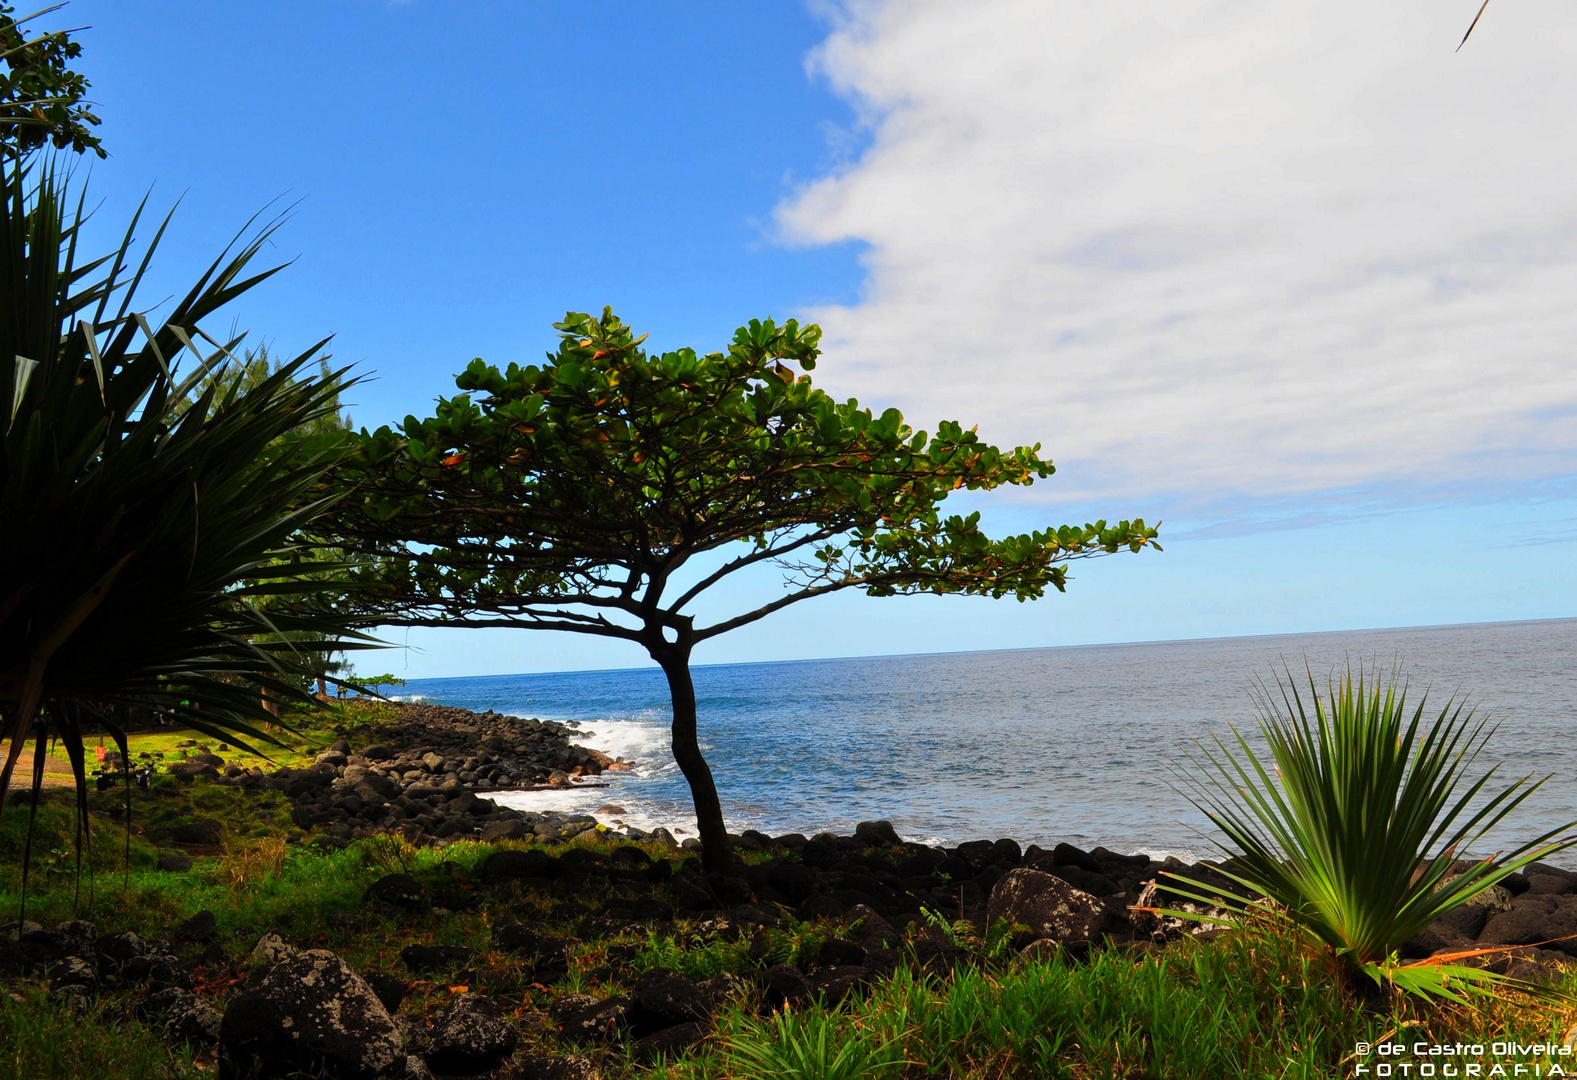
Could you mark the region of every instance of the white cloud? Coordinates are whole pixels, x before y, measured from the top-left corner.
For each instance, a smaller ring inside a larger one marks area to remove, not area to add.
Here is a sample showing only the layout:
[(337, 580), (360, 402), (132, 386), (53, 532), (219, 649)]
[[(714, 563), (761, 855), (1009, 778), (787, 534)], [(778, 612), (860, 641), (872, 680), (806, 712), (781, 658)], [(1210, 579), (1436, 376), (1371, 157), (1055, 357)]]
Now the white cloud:
[(920, 425), (957, 417), (999, 442), (1042, 442), (1059, 465), (1059, 495), (1184, 499), (1309, 495), (1358, 488), (1519, 482), (1572, 474), (1577, 424), (1577, 8), (1547, 0), (1494, 4), (1464, 50), (1453, 53), (1475, 1), (1177, 0), (1169, 5), (1026, 0), (895, 2), (846, 7), (811, 65), (859, 105), (871, 128), (871, 146), (844, 170), (808, 184), (777, 210), (780, 228), (793, 243), (865, 242), (869, 279), (861, 303), (809, 312), (828, 330), (829, 353), (818, 382), (879, 404), (898, 403)]

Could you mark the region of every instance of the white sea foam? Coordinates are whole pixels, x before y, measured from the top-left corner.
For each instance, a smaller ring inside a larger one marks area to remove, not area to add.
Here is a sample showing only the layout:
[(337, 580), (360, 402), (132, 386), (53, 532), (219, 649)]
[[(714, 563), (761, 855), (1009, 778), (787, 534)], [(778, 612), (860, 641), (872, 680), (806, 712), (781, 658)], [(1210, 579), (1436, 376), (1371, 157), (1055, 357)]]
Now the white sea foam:
[(1154, 862), (1163, 862), (1169, 857), (1175, 857), (1185, 863), (1191, 864), (1196, 863), (1203, 859), (1219, 859), (1222, 855), (1218, 852), (1210, 852), (1203, 854), (1193, 851), (1184, 849), (1141, 847), (1127, 854), (1144, 855), (1148, 857)]
[(671, 755), (669, 729), (663, 724), (653, 719), (605, 719), (582, 724), (576, 731), (574, 742), (635, 764), (634, 773), (639, 776), (650, 776), (676, 767)]
[[(582, 722), (566, 721), (573, 742), (634, 764), (630, 771), (606, 771), (594, 782), (600, 786), (578, 786), (542, 791), (503, 791), (491, 795), (499, 804), (524, 811), (592, 815), (612, 828), (633, 827), (647, 832), (662, 826), (682, 837), (696, 834), (696, 823), (693, 811), (642, 796), (642, 782), (678, 768), (670, 755), (668, 726), (655, 718), (609, 718)], [(605, 805), (621, 808), (619, 813), (599, 812)]]

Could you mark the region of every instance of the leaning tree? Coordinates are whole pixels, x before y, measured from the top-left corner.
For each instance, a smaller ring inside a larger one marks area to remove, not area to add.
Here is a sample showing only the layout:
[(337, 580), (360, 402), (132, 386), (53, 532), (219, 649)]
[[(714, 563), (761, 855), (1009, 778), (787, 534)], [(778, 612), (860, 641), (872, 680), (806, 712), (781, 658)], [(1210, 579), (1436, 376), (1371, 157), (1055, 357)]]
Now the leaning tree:
[[(856, 587), (876, 596), (921, 592), (1039, 599), (1048, 586), (1063, 590), (1068, 560), (1155, 545), (1156, 530), (1140, 520), (1067, 526), (993, 540), (980, 531), (978, 514), (942, 517), (938, 506), (951, 492), (1029, 484), (1055, 471), (1033, 446), (1000, 451), (956, 423), (943, 422), (934, 437), (910, 429), (895, 408), (876, 415), (852, 401), (837, 402), (787, 365), (811, 370), (819, 353), (819, 327), (755, 322), (739, 330), (727, 351), (702, 356), (689, 349), (654, 355), (606, 308), (601, 318), (571, 312), (559, 325), (560, 345), (543, 366), (498, 368), (476, 359), (456, 381), (463, 394), (439, 400), (434, 416), (359, 435), (359, 448), (334, 473), (339, 490), (324, 541), (369, 559), (369, 587), (358, 591), (390, 626), (507, 626), (572, 632), (638, 642), (665, 672), (672, 695), (672, 752), (692, 790), (706, 867), (725, 868), (729, 844), (713, 776), (699, 748), (691, 659), (695, 646), (802, 601)], [(766, 562), (784, 568), (784, 590), (769, 602), (702, 626), (693, 612), (696, 601), (734, 575)]]

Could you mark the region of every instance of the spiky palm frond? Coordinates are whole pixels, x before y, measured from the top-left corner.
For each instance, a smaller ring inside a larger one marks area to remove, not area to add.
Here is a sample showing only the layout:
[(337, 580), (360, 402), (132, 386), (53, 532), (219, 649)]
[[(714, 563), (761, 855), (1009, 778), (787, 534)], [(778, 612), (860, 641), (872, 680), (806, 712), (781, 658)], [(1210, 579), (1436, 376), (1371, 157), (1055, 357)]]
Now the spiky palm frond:
[(50, 167), (14, 164), (0, 174), (0, 487), (0, 717), (11, 742), (0, 773), (1, 800), (26, 742), (54, 735), (64, 740), (85, 810), (81, 727), (92, 720), (106, 725), (126, 752), (121, 722), (130, 713), (159, 711), (209, 735), (241, 742), (274, 742), (257, 725), (273, 721), (261, 699), (311, 701), (301, 686), (300, 656), (367, 642), (350, 620), (311, 599), (331, 587), (331, 566), (294, 546), (292, 537), (325, 507), (320, 478), (339, 453), (332, 438), (293, 439), (290, 434), (334, 407), (344, 371), (316, 377), (303, 367), (318, 356), (321, 342), (255, 385), (212, 379), (194, 394), (200, 380), (228, 362), (239, 340), (217, 341), (202, 330), (202, 321), (279, 269), (252, 272), (251, 265), (279, 222), (245, 229), (156, 327), (132, 305), (168, 217), (134, 268), (129, 252), (141, 209), (115, 252), (82, 265), (76, 260), (83, 204), (67, 205), (65, 180)]
[[(1265, 898), (1357, 970), (1409, 992), (1449, 996), (1503, 983), (1487, 972), (1450, 963), (1401, 965), (1395, 957), (1402, 945), (1429, 924), (1530, 863), (1577, 844), (1571, 822), (1499, 854), (1466, 858), (1544, 783), (1527, 776), (1493, 791), (1498, 765), (1468, 780), (1494, 729), (1458, 699), (1449, 700), (1434, 717), (1426, 715), (1426, 694), (1410, 710), (1397, 672), (1383, 685), (1378, 673), (1350, 667), (1322, 696), (1309, 672), (1307, 703), (1290, 673), (1271, 690), (1261, 685), (1257, 723), (1274, 760), (1268, 769), (1235, 726), (1230, 741), (1214, 737), (1174, 773), (1191, 799), (1226, 836), (1227, 877)], [(1208, 900), (1208, 887), (1179, 877), (1178, 893)], [(1240, 910), (1252, 901), (1247, 895), (1223, 898)]]

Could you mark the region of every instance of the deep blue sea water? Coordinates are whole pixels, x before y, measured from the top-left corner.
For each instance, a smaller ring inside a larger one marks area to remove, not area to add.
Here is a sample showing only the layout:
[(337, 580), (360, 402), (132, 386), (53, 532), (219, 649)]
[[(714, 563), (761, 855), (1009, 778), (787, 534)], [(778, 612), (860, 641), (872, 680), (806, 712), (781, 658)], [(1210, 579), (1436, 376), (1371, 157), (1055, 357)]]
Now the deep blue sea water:
[[(861, 819), (889, 818), (905, 838), (946, 842), (1012, 836), (1023, 842), (1101, 844), (1117, 850), (1209, 855), (1209, 824), (1171, 785), (1167, 766), (1209, 733), (1228, 736), (1228, 723), (1253, 730), (1252, 684), (1288, 664), (1300, 675), (1306, 663), (1321, 681), (1347, 659), (1401, 665), (1415, 696), (1427, 690), (1432, 706), (1461, 693), (1501, 724), (1481, 763), (1501, 762), (1506, 776), (1553, 775), (1505, 835), (1520, 839), (1577, 818), (1577, 624), (1577, 619), (1530, 622), (1101, 646), (696, 667), (702, 744), (715, 773), (730, 829), (757, 828), (770, 833), (848, 830)], [(668, 699), (663, 675), (652, 669), (411, 681), (404, 695), (477, 710), (579, 722), (582, 742), (637, 762), (635, 773), (609, 775), (610, 787), (567, 793), (522, 793), (500, 797), (524, 808), (622, 809), (599, 816), (648, 828), (660, 823), (694, 831), (687, 789), (667, 749)]]

